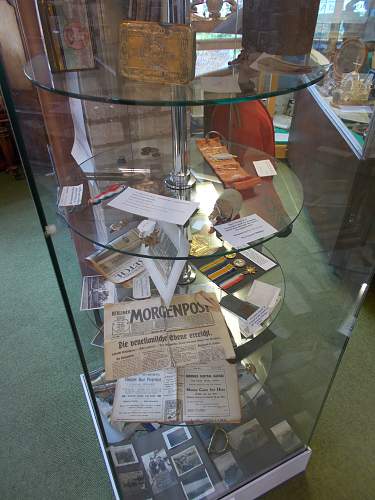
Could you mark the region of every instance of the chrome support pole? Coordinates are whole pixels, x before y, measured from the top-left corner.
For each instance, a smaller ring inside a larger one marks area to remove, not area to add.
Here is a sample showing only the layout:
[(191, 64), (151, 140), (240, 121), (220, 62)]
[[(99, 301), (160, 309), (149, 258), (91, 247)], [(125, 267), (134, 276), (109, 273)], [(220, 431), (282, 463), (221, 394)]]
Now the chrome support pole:
[[(195, 179), (190, 175), (188, 147), (188, 109), (184, 106), (171, 106), (171, 112), (172, 134), (172, 147), (173, 169), (168, 176), (165, 181), (169, 188), (180, 190), (189, 188), (195, 183)], [(190, 21), (190, 0), (168, 0), (167, 9), (168, 23), (188, 24)], [(177, 85), (174, 90), (174, 98), (178, 101), (181, 90)]]

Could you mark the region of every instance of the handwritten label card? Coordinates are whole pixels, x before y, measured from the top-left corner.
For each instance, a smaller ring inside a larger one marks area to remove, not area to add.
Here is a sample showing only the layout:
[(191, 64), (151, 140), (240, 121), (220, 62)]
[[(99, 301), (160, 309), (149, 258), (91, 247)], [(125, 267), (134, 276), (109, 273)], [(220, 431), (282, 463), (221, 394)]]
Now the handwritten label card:
[(265, 177), (278, 175), (271, 161), (267, 159), (265, 160), (253, 161), (254, 166), (259, 177)]
[(80, 205), (82, 200), (83, 184), (75, 186), (64, 186), (62, 189), (60, 198), (59, 203), (59, 207), (74, 206)]

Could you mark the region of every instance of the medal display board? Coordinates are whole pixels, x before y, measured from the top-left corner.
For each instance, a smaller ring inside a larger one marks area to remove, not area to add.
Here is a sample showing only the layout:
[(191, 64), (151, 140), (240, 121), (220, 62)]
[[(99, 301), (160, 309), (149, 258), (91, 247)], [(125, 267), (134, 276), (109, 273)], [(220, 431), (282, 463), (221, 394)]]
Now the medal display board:
[[(14, 2), (25, 46), (24, 91), (10, 80), (3, 66), (0, 71), (5, 99), (83, 367), (85, 385), (117, 499), (136, 500), (172, 498), (189, 500), (233, 498), (240, 487), (252, 498), (255, 478), (264, 494), (269, 487), (268, 475), (307, 454), (311, 436), (359, 310), (367, 281), (373, 270), (373, 250), (368, 228), (358, 238), (352, 233), (340, 246), (341, 258), (333, 258), (320, 231), (325, 222), (310, 215), (324, 202), (331, 212), (330, 234), (338, 234), (351, 209), (351, 196), (338, 208), (335, 197), (325, 200), (329, 181), (322, 175), (327, 162), (334, 165), (335, 149), (314, 144), (314, 167), (298, 176), (288, 157), (276, 160), (271, 98), (311, 88), (325, 76), (330, 61), (314, 49), (313, 34), (319, 2), (285, 2), (278, 2), (273, 13), (272, 2), (191, 2), (183, 0), (39, 0), (35, 2)], [(31, 141), (29, 132), (36, 116), (35, 129), (43, 120), (47, 142)], [(304, 137), (295, 129), (292, 139), (303, 146)], [(361, 273), (339, 262), (361, 263)], [(310, 194), (307, 204), (303, 198), (307, 188)], [(22, 104), (32, 102), (27, 114)], [(319, 186), (311, 197), (311, 186)]]

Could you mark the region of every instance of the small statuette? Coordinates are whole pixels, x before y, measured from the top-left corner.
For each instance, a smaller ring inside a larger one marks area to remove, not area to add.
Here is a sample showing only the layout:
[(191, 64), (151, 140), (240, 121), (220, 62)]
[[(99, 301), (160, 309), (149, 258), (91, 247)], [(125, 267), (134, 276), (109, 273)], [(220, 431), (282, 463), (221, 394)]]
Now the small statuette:
[(241, 268), (246, 266), (246, 262), (245, 260), (241, 258), (238, 258), (233, 260), (233, 265), (238, 268)]
[(156, 245), (159, 241), (159, 229), (156, 222), (148, 219), (143, 221), (139, 224), (137, 228), (139, 232), (139, 236), (143, 244), (147, 247)]
[(230, 260), (234, 259), (235, 258), (237, 254), (235, 253), (232, 253), (225, 255), (226, 258)]

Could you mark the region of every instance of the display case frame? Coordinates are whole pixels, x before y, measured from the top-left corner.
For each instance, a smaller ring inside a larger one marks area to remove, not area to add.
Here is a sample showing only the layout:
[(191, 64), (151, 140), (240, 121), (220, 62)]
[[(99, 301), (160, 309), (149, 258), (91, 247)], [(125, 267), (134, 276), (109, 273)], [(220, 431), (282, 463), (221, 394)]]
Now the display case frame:
[[(288, 157), (293, 168), (270, 160), (279, 173), (273, 178), (259, 181), (253, 194), (246, 195), (240, 218), (259, 214), (277, 229), (273, 233), (236, 247), (228, 241), (207, 245), (221, 260), (235, 253), (238, 259), (254, 247), (278, 265), (260, 277), (262, 282), (279, 288), (280, 299), (269, 318), (253, 336), (246, 339), (237, 324), (232, 328), (231, 318), (224, 314), (234, 344), (238, 370), (245, 370), (252, 382), (245, 382), (241, 390), (243, 415), (241, 425), (227, 424), (223, 432), (229, 444), (224, 451), (210, 449), (218, 425), (192, 423), (190, 427), (180, 422), (173, 425), (187, 428), (200, 460), (197, 469), (209, 486), (205, 491), (207, 498), (247, 499), (257, 497), (305, 469), (311, 454), (309, 443), (335, 374), (347, 345), (374, 269), (373, 248), (373, 233), (358, 220), (365, 233), (362, 238), (341, 240), (337, 254), (322, 243), (318, 232), (325, 227), (313, 214), (318, 204), (311, 196), (304, 205), (303, 196), (312, 179), (326, 183), (320, 171), (301, 171), (298, 163), (293, 165), (293, 148)], [(150, 427), (147, 421), (130, 437), (126, 437), (125, 428), (113, 429), (104, 409), (109, 400), (102, 400), (97, 388), (102, 382), (103, 350), (92, 342), (104, 324), (100, 307), (87, 312), (80, 308), (81, 279), (95, 274), (86, 258), (96, 250), (104, 249), (129, 256), (131, 251), (119, 252), (113, 245), (111, 230), (124, 219), (124, 214), (109, 208), (105, 202), (86, 219), (79, 209), (57, 207), (62, 187), (83, 183), (83, 203), (109, 185), (108, 179), (100, 178), (96, 192), (91, 179), (84, 175), (92, 168), (95, 174), (100, 161), (89, 155), (79, 165), (71, 152), (80, 125), (86, 134), (90, 125), (86, 111), (76, 113), (71, 97), (92, 103), (100, 102), (95, 86), (91, 93), (79, 93), (80, 72), (67, 78), (76, 90), (73, 94), (60, 87), (54, 74), (48, 73), (40, 80), (35, 69), (33, 81), (40, 101), (39, 115), (43, 116), (48, 139), (49, 163), (42, 167), (33, 163), (29, 145), (25, 141), (25, 128), (18, 107), (19, 92), (7, 75), (4, 64), (1, 70), (2, 90), (28, 180), (54, 268), (84, 372), (81, 380), (116, 498), (161, 498), (166, 490), (183, 498), (195, 480), (191, 470), (179, 474), (176, 456), (189, 448), (185, 443), (172, 452), (164, 435), (172, 424)], [(204, 178), (209, 168), (195, 148), (198, 128), (193, 119), (189, 128), (179, 122), (178, 131), (169, 128), (163, 136), (167, 142), (172, 137), (172, 153), (165, 153), (161, 139), (131, 140), (131, 127), (125, 130), (130, 111), (118, 117), (114, 107), (140, 103), (126, 98), (119, 103), (116, 95), (109, 99), (107, 93), (96, 113), (106, 126), (114, 120), (124, 128), (124, 144), (99, 148), (98, 156), (103, 155), (114, 166), (118, 148), (128, 155), (143, 169), (149, 168), (149, 164), (137, 155), (135, 145), (139, 148), (159, 149), (161, 159), (152, 160), (161, 175), (163, 190), (157, 192), (172, 198), (198, 201), (202, 207), (208, 195), (199, 191), (203, 184), (214, 204), (221, 193), (222, 181), (211, 172), (211, 178)], [(275, 79), (266, 74), (262, 74), (264, 89), (252, 94), (245, 90), (220, 100), (211, 98), (166, 100), (160, 103), (186, 115), (187, 106), (238, 104), (255, 101), (313, 85), (323, 76), (326, 68), (320, 68), (312, 79), (307, 75), (292, 79)], [(31, 77), (30, 66), (42, 49), (43, 37), (36, 10), (29, 10), (19, 3), (19, 21), (29, 62), (25, 73)], [(193, 294), (199, 290), (214, 291), (219, 300), (229, 295), (218, 286), (211, 283), (199, 269), (209, 255), (156, 255), (156, 260), (187, 261), (194, 266), (197, 279), (180, 283), (178, 293)], [(169, 192), (163, 183), (166, 176), (161, 164), (176, 166), (184, 152), (176, 146), (188, 140), (190, 149), (189, 167), (193, 167), (196, 184), (178, 184)], [(172, 489), (155, 490), (146, 458), (155, 448), (168, 468)], [(254, 178), (253, 161), (270, 159), (270, 155), (247, 146), (238, 147), (228, 139), (224, 145), (239, 158), (248, 175)], [(119, 444), (133, 447), (137, 462), (120, 463), (113, 450)], [(124, 474), (143, 475), (141, 491), (129, 491), (129, 482), (124, 486)], [(244, 451), (240, 444), (247, 440), (242, 435), (248, 427), (258, 437), (247, 443), (252, 452)], [(181, 233), (190, 241), (201, 219), (190, 219), (190, 233), (181, 227)], [(342, 211), (350, 214), (356, 202), (349, 196), (344, 199)], [(301, 146), (298, 109), (293, 124), (297, 142)], [(121, 299), (128, 300), (133, 289), (117, 287)], [(245, 302), (249, 289), (243, 287), (232, 293)], [(230, 483), (225, 471), (234, 469), (238, 475)], [(137, 119), (143, 131), (148, 127), (142, 113)], [(332, 223), (337, 232), (343, 221), (336, 215)], [(199, 215), (207, 222), (211, 207)], [(143, 106), (154, 106), (156, 101), (143, 99)], [(148, 259), (143, 250), (135, 256)], [(61, 128), (61, 117), (66, 118), (66, 127)], [(372, 139), (368, 138), (368, 151), (372, 149)], [(158, 448), (166, 449), (164, 459)], [(314, 87), (303, 92), (317, 92)], [(349, 260), (342, 258), (343, 249)], [(352, 176), (348, 181), (355, 188)], [(280, 227), (276, 216), (281, 216)]]

